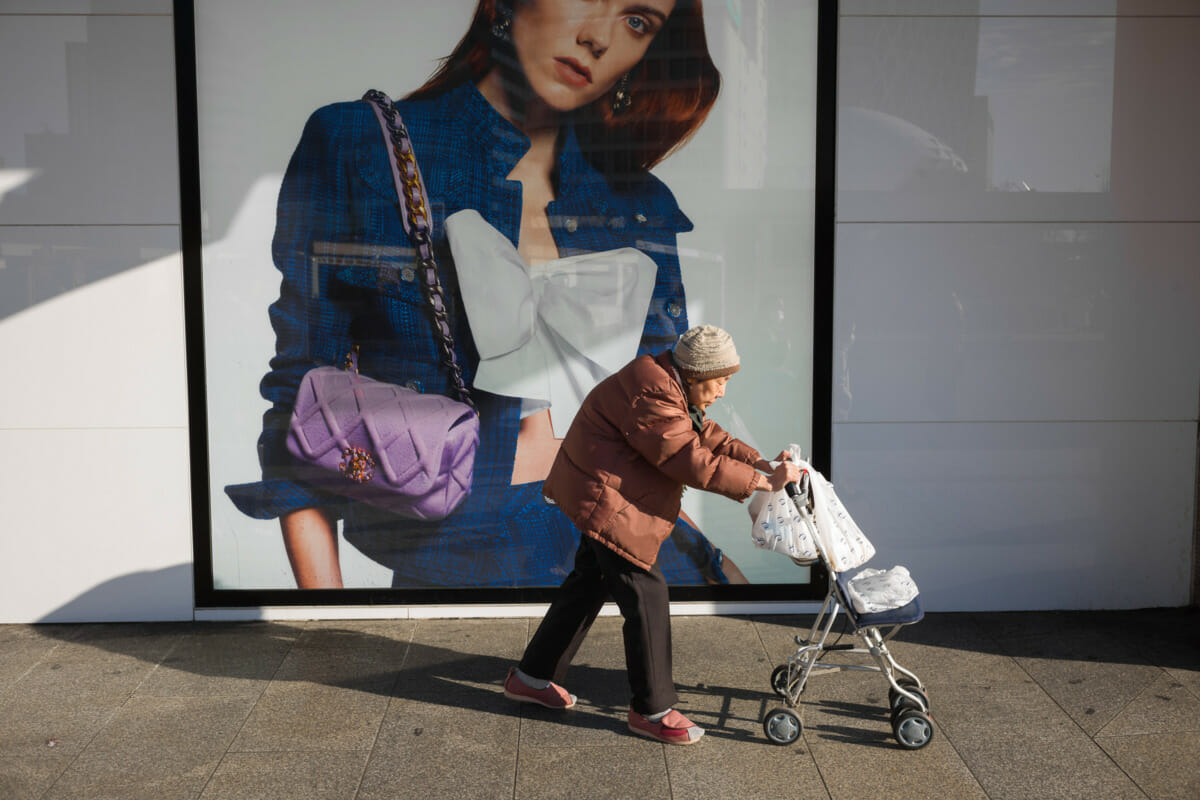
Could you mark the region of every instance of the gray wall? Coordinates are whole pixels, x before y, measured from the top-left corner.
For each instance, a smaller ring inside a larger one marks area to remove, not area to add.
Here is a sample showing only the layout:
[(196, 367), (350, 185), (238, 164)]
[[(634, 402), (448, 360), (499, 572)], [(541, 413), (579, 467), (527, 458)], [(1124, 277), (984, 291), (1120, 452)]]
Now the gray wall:
[[(1096, 608), (1186, 604), (1192, 575), (1197, 409), (1200, 398), (1200, 168), (1192, 143), (1200, 139), (1196, 78), (1200, 73), (1200, 3), (1075, 0), (992, 2), (847, 0), (841, 10), (833, 477), (845, 502), (879, 550), (876, 565), (907, 564), (933, 609)], [(0, 621), (185, 619), (192, 618), (190, 493), (170, 3), (165, 0), (0, 0), (0, 352), (9, 388), (0, 397)]]
[(1194, 145), (1200, 135), (1197, 82), (1200, 71), (1200, 4), (1193, 2), (846, 0), (840, 22), (834, 473), (848, 506), (879, 548), (879, 560), (908, 563), (931, 605), (961, 609), (1100, 608), (1186, 604), (1189, 598), (1195, 483), (1195, 435), (1200, 373), (1200, 168)]

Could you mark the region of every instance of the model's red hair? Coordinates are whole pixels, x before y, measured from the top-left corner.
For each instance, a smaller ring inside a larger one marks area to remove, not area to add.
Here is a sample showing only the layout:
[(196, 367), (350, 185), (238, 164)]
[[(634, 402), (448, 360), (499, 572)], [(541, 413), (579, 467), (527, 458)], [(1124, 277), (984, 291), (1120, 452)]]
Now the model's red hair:
[[(703, 123), (715, 101), (720, 87), (720, 75), (709, 54), (703, 22), (701, 0), (678, 0), (662, 29), (657, 33), (641, 63), (632, 71), (629, 87), (632, 103), (623, 113), (613, 114), (610, 94), (575, 113), (577, 134), (584, 152), (597, 167), (610, 176), (627, 175), (630, 171), (649, 169), (687, 141)], [(501, 18), (501, 6), (511, 7), (513, 0), (480, 0), (467, 33), (452, 52), (424, 85), (408, 96), (414, 99), (434, 97), (466, 81), (478, 81), (495, 65), (498, 47), (511, 46), (498, 41), (491, 33), (493, 25)]]

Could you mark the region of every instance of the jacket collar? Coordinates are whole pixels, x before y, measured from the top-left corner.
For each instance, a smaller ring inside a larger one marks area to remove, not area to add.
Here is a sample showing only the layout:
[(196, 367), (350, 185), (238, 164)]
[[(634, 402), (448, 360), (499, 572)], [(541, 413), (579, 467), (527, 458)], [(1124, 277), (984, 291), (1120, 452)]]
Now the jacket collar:
[[(618, 217), (632, 225), (633, 220), (657, 219), (670, 231), (689, 231), (693, 225), (664, 190), (620, 195), (613, 191), (606, 177), (587, 160), (579, 144), (574, 123), (567, 118), (562, 130), (557, 160), (558, 198), (548, 208), (548, 214), (579, 215), (592, 214), (605, 217)], [(503, 182), (531, 145), (529, 137), (497, 111), (478, 90), (474, 83), (468, 81), (447, 91), (443, 96), (446, 126), (454, 137), (456, 151), (473, 156), (469, 160), (482, 166), (489, 186)], [(463, 183), (468, 180), (466, 172), (456, 170), (455, 185), (448, 187), (457, 194), (467, 188)], [(647, 174), (646, 179), (656, 183), (656, 179)]]
[(670, 375), (672, 376), (683, 395), (683, 400), (686, 407), (694, 429), (698, 434), (701, 430), (706, 418), (704, 410), (688, 402), (687, 397), (687, 388), (679, 371), (675, 366), (671, 350), (667, 350), (654, 357), (655, 361)]

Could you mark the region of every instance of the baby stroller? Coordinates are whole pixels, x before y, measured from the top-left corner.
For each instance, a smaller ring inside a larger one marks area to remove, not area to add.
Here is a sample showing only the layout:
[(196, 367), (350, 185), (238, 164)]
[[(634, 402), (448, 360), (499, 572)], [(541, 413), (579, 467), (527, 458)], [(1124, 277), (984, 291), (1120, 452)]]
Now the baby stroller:
[[(885, 572), (859, 569), (875, 552), (841, 505), (830, 483), (800, 458), (794, 447), (792, 457), (804, 470), (801, 482), (751, 508), (755, 521), (753, 537), (757, 546), (787, 555), (800, 566), (823, 565), (829, 577), (826, 598), (807, 636), (796, 636), (797, 651), (771, 673), (770, 686), (787, 706), (770, 710), (763, 719), (763, 731), (772, 743), (784, 746), (795, 742), (803, 731), (799, 701), (812, 675), (848, 670), (881, 672), (888, 681), (892, 731), (901, 748), (915, 750), (925, 747), (933, 737), (929, 698), (925, 686), (915, 673), (897, 664), (886, 645), (900, 629), (924, 618), (915, 586), (902, 566)], [(862, 648), (853, 643), (827, 643), (839, 611), (843, 611), (851, 633), (862, 640)], [(870, 655), (875, 665), (827, 663), (824, 657), (834, 652)]]

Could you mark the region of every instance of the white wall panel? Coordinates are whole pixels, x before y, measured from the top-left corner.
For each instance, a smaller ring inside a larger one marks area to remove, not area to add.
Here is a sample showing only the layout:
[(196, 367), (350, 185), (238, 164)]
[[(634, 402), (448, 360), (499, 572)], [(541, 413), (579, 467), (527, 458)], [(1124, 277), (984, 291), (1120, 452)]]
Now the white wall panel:
[(70, 228), (42, 227), (0, 227), (0, 359), (12, 374), (22, 374), (24, 390), (0, 393), (0, 419), (7, 428), (106, 427), (187, 427), (186, 366), (184, 344), (182, 271), (177, 227), (101, 226)]
[(186, 428), (167, 429), (0, 430), (0, 529), (0, 623), (43, 621), (190, 620), (193, 606), (188, 434)]
[(0, 225), (179, 224), (179, 206), (172, 20), (167, 16), (13, 16), (4, 16), (0, 29), (0, 176)]
[(1190, 528), (1194, 509), (1195, 424), (1190, 422), (970, 424), (838, 424), (834, 426), (834, 476), (839, 495), (878, 550), (873, 566), (906, 565), (919, 585), (924, 607), (934, 610), (1104, 609), (1185, 605), (1188, 601), (1191, 558)]
[(1200, 223), (1178, 224), (1053, 223), (871, 224), (839, 224), (837, 234), (834, 407), (836, 421), (967, 421), (1194, 420), (1200, 390)]
[(0, 14), (36, 14), (40, 15), (77, 14), (151, 14), (170, 15), (172, 8), (171, 0), (0, 0)]
[(0, 622), (191, 619), (193, 606), (191, 517), (175, 113), (173, 27), (167, 0), (1, 0), (0, 5), (0, 325), (0, 365), (9, 379), (0, 403)]
[(838, 215), (840, 221), (930, 220), (1075, 221), (1200, 220), (1196, 162), (1183, 155), (1200, 136), (1200, 48), (1200, 18), (1059, 17), (1055, 18), (964, 17), (854, 17), (841, 19), (839, 68)]

